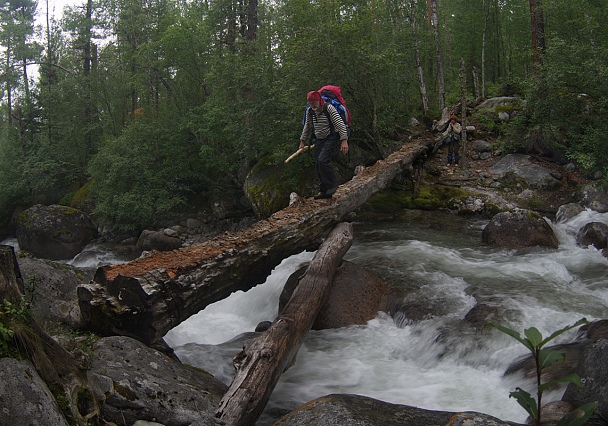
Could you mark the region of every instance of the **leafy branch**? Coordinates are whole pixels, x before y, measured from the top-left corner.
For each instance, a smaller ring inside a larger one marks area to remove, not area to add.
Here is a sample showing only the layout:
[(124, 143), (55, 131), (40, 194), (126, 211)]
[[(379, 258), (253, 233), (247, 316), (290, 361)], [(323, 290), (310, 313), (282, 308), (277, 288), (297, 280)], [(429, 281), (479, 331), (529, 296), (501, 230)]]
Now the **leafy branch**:
[[(545, 345), (560, 335), (569, 330), (588, 323), (587, 319), (583, 318), (573, 324), (556, 331), (545, 339), (537, 328), (532, 327), (524, 330), (524, 337), (516, 331), (501, 325), (492, 323), (486, 324), (512, 337), (524, 345), (531, 353), (535, 361), (537, 394), (535, 399), (526, 391), (519, 387), (510, 394), (528, 413), (532, 418), (536, 426), (541, 426), (541, 412), (542, 396), (545, 390), (559, 383), (572, 383), (582, 388), (582, 383), (579, 375), (574, 373), (543, 383), (542, 378), (542, 372), (547, 368), (556, 363), (565, 359), (565, 352), (553, 349), (542, 349)], [(597, 405), (594, 401), (580, 407), (576, 410), (578, 415), (574, 418), (569, 415), (564, 416), (556, 426), (581, 426), (590, 418)]]

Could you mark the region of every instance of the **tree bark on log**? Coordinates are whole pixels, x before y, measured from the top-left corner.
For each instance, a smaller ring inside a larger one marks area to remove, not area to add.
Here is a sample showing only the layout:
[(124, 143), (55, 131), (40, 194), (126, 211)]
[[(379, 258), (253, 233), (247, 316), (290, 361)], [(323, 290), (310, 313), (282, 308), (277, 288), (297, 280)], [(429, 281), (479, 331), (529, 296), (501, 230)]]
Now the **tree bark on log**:
[(331, 200), (300, 199), (284, 209), (240, 232), (228, 233), (206, 242), (168, 252), (153, 253), (123, 265), (110, 265), (98, 269), (92, 282), (78, 287), (78, 295), (85, 326), (102, 335), (127, 335), (148, 344), (158, 341), (171, 329), (209, 305), (226, 297), (238, 290), (245, 291), (265, 281), (269, 274), (283, 259), (306, 250), (316, 250), (323, 236), (376, 193), (388, 186), (392, 180), (433, 147), (434, 139), (431, 134), (408, 143), (398, 151), (361, 172), (350, 181), (340, 186)]
[(333, 230), (317, 252), (287, 305), (269, 328), (233, 359), (237, 372), (229, 389), (222, 399), (216, 416), (228, 425), (235, 426), (254, 425), (265, 407), (282, 373), (291, 366), (305, 336), (312, 326), (321, 308), (327, 299), (335, 273), (344, 255), (352, 245), (353, 232), (351, 223), (340, 223)]
[(17, 260), (12, 246), (0, 245), (0, 301), (7, 300), (13, 304), (17, 304), (20, 303), (22, 295), (25, 293), (24, 286)]

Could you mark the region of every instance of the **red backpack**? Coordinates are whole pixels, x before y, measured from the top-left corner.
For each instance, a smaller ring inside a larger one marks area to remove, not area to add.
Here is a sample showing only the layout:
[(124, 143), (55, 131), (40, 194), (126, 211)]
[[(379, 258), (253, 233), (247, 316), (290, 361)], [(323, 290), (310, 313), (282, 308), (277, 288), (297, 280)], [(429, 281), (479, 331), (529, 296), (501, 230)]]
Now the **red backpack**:
[[(346, 106), (345, 101), (341, 94), (341, 90), (339, 86), (327, 85), (318, 90), (324, 101), (333, 105), (346, 125), (348, 135), (350, 136), (351, 115), (350, 112)], [(302, 122), (303, 126), (306, 119), (306, 115), (310, 107), (308, 104), (305, 109), (304, 116)], [(332, 133), (336, 132), (335, 131), (330, 119), (330, 125), (332, 128)], [(322, 112), (326, 113), (325, 107)]]

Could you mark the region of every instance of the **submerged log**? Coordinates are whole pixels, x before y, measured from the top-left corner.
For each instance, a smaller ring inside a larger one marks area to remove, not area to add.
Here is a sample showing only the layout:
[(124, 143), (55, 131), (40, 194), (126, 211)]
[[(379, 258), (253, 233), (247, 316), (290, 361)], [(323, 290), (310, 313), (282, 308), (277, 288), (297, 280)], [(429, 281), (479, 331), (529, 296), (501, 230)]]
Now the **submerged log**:
[(233, 359), (237, 371), (230, 387), (220, 403), (219, 409), (216, 415), (222, 421), (231, 426), (254, 425), (267, 403), (281, 375), (292, 363), (305, 336), (312, 326), (321, 308), (327, 299), (335, 273), (344, 255), (352, 244), (353, 236), (351, 223), (342, 223), (337, 225), (317, 252), (287, 305), (269, 328)]
[(337, 224), (362, 205), (373, 195), (388, 186), (391, 181), (433, 146), (433, 136), (428, 136), (406, 144), (398, 151), (362, 171), (350, 181), (340, 186), (331, 200), (300, 199), (284, 209), (240, 232), (228, 233), (206, 242), (167, 252), (153, 253), (123, 265), (110, 265), (98, 269), (92, 282), (78, 287), (78, 294), (81, 310), (86, 327), (103, 335), (126, 335), (150, 344), (160, 340), (168, 331), (207, 306), (228, 296), (238, 290), (247, 290), (265, 281), (269, 274), (283, 259), (306, 250), (316, 250), (324, 236)]

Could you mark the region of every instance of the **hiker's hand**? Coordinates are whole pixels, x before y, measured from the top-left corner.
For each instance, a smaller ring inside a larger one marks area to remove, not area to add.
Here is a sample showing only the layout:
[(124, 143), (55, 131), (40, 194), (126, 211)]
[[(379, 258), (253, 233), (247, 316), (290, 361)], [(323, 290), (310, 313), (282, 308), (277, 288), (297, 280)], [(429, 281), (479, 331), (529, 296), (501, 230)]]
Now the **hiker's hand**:
[(301, 150), (305, 147), (305, 143), (302, 141), (300, 141), (299, 150)]
[(349, 150), (349, 146), (347, 140), (343, 140), (341, 143), (341, 145), (340, 150), (342, 154), (347, 154)]

